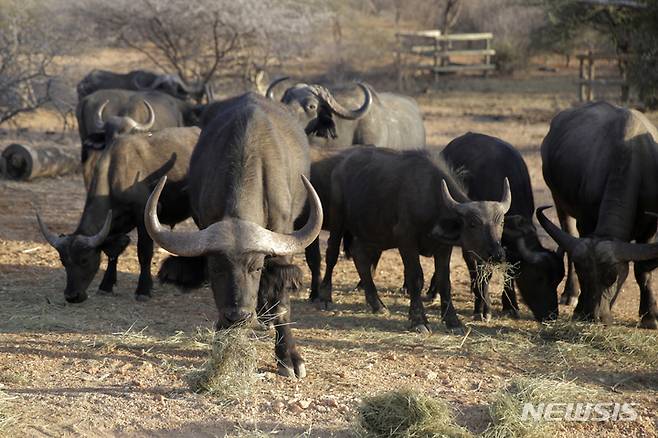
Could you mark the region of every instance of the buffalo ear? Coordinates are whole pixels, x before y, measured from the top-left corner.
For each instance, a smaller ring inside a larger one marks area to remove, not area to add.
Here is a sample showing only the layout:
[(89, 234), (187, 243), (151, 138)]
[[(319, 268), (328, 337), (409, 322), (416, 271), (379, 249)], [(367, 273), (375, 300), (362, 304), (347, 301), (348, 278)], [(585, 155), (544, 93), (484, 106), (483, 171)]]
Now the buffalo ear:
[(130, 236), (123, 234), (114, 238), (106, 239), (101, 248), (104, 253), (111, 259), (118, 258), (130, 243)]
[(461, 237), (463, 227), (463, 223), (461, 220), (449, 219), (444, 219), (435, 224), (430, 233), (431, 238), (441, 243), (454, 245), (459, 244)]
[(515, 240), (523, 237), (529, 234), (534, 234), (536, 231), (532, 222), (525, 217), (520, 215), (506, 215), (504, 222), (504, 229), (506, 234), (510, 237)]
[(314, 135), (323, 138), (330, 138), (334, 139), (337, 138), (336, 125), (331, 111), (320, 108), (317, 117), (310, 122), (305, 129), (306, 135)]

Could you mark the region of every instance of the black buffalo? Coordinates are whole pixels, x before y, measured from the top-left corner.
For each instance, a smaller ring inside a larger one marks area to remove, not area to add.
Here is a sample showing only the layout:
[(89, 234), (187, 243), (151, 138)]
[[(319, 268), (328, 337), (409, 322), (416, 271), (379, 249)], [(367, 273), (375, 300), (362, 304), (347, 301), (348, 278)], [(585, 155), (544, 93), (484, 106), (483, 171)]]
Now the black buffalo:
[[(657, 297), (651, 286), (651, 272), (658, 264), (658, 245), (648, 243), (657, 231), (656, 217), (645, 213), (658, 212), (658, 130), (638, 111), (617, 107), (604, 101), (561, 112), (553, 120), (541, 148), (544, 179), (551, 190), (562, 229), (549, 222), (541, 208), (536, 212), (540, 223), (569, 256), (569, 268), (564, 297), (568, 300), (577, 296), (577, 287), (573, 274), (574, 267), (582, 290), (573, 316), (577, 318), (611, 322), (611, 308), (628, 274), (628, 262), (634, 262), (635, 277), (640, 289), (640, 302), (639, 311), (642, 327), (658, 329), (658, 312)], [(571, 219), (575, 217), (578, 238)]]
[(102, 150), (118, 135), (136, 133), (153, 132), (170, 127), (194, 126), (197, 122), (196, 115), (196, 106), (158, 91), (137, 92), (133, 91), (112, 89), (98, 91), (79, 100), (76, 110), (76, 115), (79, 133), (82, 146), (81, 153), (85, 183), (88, 188), (95, 160), (93, 159), (87, 164), (90, 157), (98, 158)]
[(118, 89), (138, 91), (159, 91), (180, 99), (193, 99), (199, 102), (208, 94), (208, 89), (202, 85), (191, 85), (182, 80), (179, 76), (167, 74), (159, 74), (145, 70), (135, 70), (128, 73), (119, 73), (103, 70), (94, 69), (83, 78), (78, 84), (76, 88), (79, 100), (99, 90), (106, 89)]
[[(544, 248), (541, 244), (532, 221), (534, 210), (533, 194), (527, 167), (520, 153), (511, 145), (498, 138), (476, 133), (468, 133), (451, 141), (440, 154), (460, 175), (470, 199), (480, 201), (501, 199), (504, 180), (508, 179), (512, 196), (512, 203), (505, 216), (502, 243), (508, 261), (512, 266), (513, 279), (505, 283), (502, 299), (503, 310), (515, 318), (519, 317), (515, 288), (516, 284), (524, 301), (538, 321), (554, 319), (558, 314), (557, 287), (564, 275), (563, 255)], [(488, 320), (491, 316), (491, 305), (488, 288), (488, 277), (478, 279), (478, 270), (482, 269), (481, 262), (466, 250), (463, 255), (471, 276), (471, 288), (475, 298), (474, 314)], [(438, 288), (450, 288), (450, 246), (436, 260), (437, 269), (430, 288), (429, 298), (435, 299)]]
[[(155, 241), (170, 252), (189, 258), (206, 256), (206, 263), (185, 263), (186, 268), (198, 268), (197, 278), (209, 277), (219, 315), (217, 327), (223, 328), (251, 320), (262, 305), (273, 317), (277, 332), (276, 351), (280, 374), (302, 377), (306, 374), (304, 362), (296, 347), (290, 326), (290, 303), (288, 290), (298, 288), (301, 282), (301, 270), (292, 264), (291, 254), (298, 253), (316, 239), (322, 224), (322, 207), (316, 193), (304, 175), (309, 175), (310, 165), (307, 139), (303, 131), (283, 106), (255, 94), (249, 93), (223, 102), (215, 120), (203, 130), (190, 162), (189, 194), (194, 217), (201, 231), (190, 233), (179, 233), (167, 230), (160, 225), (156, 211), (161, 185), (154, 191), (145, 214), (148, 231)], [(294, 231), (294, 221), (302, 211), (308, 195), (311, 207), (308, 221), (299, 231)], [(171, 270), (175, 270), (175, 263), (168, 263)], [(176, 279), (164, 274), (171, 282)]]
[[(330, 90), (322, 85), (299, 83), (285, 90), (281, 100), (295, 115), (304, 128), (311, 144), (335, 147), (343, 147), (355, 144), (369, 144), (396, 149), (425, 148), (425, 131), (421, 112), (414, 100), (409, 97), (391, 93), (379, 93), (372, 90), (369, 86), (359, 83), (357, 89), (340, 89)], [(268, 97), (273, 98), (273, 90), (278, 83), (288, 78), (282, 78), (272, 83), (267, 92)], [(355, 110), (347, 109), (345, 105), (359, 108)]]
[[(320, 288), (320, 300), (331, 302), (331, 277), (338, 255), (340, 240), (345, 232), (349, 232), (353, 239), (350, 250), (366, 293), (366, 300), (374, 312), (385, 312), (386, 308), (380, 299), (373, 281), (372, 273), (383, 250), (398, 248), (403, 261), (405, 281), (411, 300), (409, 315), (413, 330), (428, 331), (428, 324), (420, 294), (423, 286), (423, 274), (418, 255), (433, 256), (443, 245), (458, 245), (484, 260), (501, 261), (505, 256), (500, 242), (504, 216), (512, 203), (508, 180), (503, 181), (502, 202), (472, 201), (445, 162), (439, 158), (433, 158), (425, 151), (397, 151), (381, 148), (361, 148), (348, 153), (332, 174), (330, 218), (330, 232), (326, 260), (327, 266), (324, 280)], [(442, 289), (441, 304), (442, 317), (449, 327), (458, 327), (460, 323), (452, 303), (449, 289)]]
[(84, 209), (77, 229), (70, 235), (58, 235), (50, 231), (38, 216), (38, 222), (42, 233), (46, 239), (58, 252), (67, 274), (67, 280), (64, 292), (67, 301), (78, 304), (87, 298), (87, 289), (99, 268), (102, 251), (108, 256), (108, 268), (99, 287), (100, 291), (111, 292), (116, 280), (117, 259), (130, 241), (125, 234), (136, 227), (138, 234), (138, 253), (140, 272), (136, 293), (137, 300), (146, 300), (151, 296), (152, 280), (150, 271), (153, 252), (153, 243), (146, 231), (143, 221), (143, 212), (150, 193), (159, 178), (164, 174), (169, 175), (169, 182), (165, 188), (161, 204), (161, 214), (164, 222), (172, 226), (186, 219), (190, 214), (188, 198), (186, 192), (186, 176), (189, 159), (200, 132), (197, 127), (185, 128), (169, 128), (153, 134), (122, 136), (116, 138), (111, 148), (107, 149), (98, 160), (92, 174)]

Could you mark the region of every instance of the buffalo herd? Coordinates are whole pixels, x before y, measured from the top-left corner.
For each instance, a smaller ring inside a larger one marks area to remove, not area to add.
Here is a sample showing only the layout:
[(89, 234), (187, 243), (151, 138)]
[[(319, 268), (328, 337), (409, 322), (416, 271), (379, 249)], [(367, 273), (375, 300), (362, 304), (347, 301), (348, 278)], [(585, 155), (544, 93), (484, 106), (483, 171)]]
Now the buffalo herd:
[[(490, 268), (504, 262), (511, 272), (502, 294), (502, 310), (514, 319), (520, 317), (515, 288), (538, 322), (556, 319), (559, 303), (575, 305), (574, 318), (610, 323), (613, 304), (627, 276), (631, 260), (640, 290), (640, 327), (658, 329), (658, 303), (650, 282), (652, 270), (658, 266), (658, 244), (651, 242), (658, 224), (658, 131), (641, 113), (600, 101), (558, 113), (541, 147), (544, 179), (551, 192), (560, 227), (545, 217), (546, 205), (536, 210), (528, 170), (520, 152), (502, 139), (471, 132), (451, 141), (440, 154), (427, 149), (422, 113), (411, 97), (376, 91), (368, 84), (337, 88), (282, 79), (273, 81), (263, 96), (253, 92), (217, 101), (208, 87), (187, 83), (178, 77), (138, 70), (125, 74), (94, 70), (79, 83), (77, 112), (86, 200), (77, 228), (69, 235), (57, 235), (37, 214), (38, 225), (47, 242), (55, 248), (66, 271), (65, 299), (72, 303), (82, 302), (105, 254), (109, 260), (99, 290), (110, 294), (116, 281), (117, 259), (130, 243), (129, 232), (136, 228), (140, 273), (135, 292), (136, 300), (147, 301), (152, 293), (151, 265), (154, 242), (172, 254), (160, 267), (158, 279), (189, 290), (209, 283), (218, 310), (217, 329), (256, 320), (273, 322), (276, 330), (275, 350), (280, 374), (293, 377), (305, 377), (306, 368), (291, 331), (290, 291), (301, 288), (302, 270), (292, 262), (292, 255), (304, 251), (311, 274), (310, 300), (325, 308), (332, 304), (332, 275), (341, 247), (354, 262), (368, 307), (375, 313), (388, 312), (375, 287), (375, 272), (382, 251), (396, 248), (401, 256), (412, 331), (430, 331), (423, 302), (440, 299), (440, 316), (449, 329), (462, 326), (451, 299), (450, 259), (453, 246), (460, 246), (471, 278), (475, 318), (489, 320), (493, 314), (489, 290)], [(420, 255), (434, 258), (434, 273), (425, 294)], [(543, 246), (533, 222), (533, 215), (558, 246), (556, 252)], [(320, 229), (329, 231), (325, 277), (321, 277)], [(175, 231), (173, 226), (191, 217), (199, 231)], [(566, 284), (560, 301), (557, 288), (566, 275)]]

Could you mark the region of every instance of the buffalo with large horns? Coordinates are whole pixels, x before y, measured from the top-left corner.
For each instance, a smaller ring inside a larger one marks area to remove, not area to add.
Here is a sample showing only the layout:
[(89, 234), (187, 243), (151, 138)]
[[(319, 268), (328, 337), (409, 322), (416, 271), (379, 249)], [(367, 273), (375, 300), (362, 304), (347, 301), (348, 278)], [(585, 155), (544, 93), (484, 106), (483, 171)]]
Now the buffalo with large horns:
[[(527, 167), (520, 153), (511, 145), (498, 138), (476, 133), (468, 133), (451, 141), (440, 154), (460, 174), (470, 199), (480, 201), (501, 199), (504, 180), (509, 179), (512, 202), (506, 214), (501, 242), (505, 250), (506, 260), (513, 267), (512, 279), (505, 282), (502, 298), (503, 311), (515, 318), (520, 317), (515, 290), (516, 284), (524, 301), (538, 321), (554, 319), (558, 314), (557, 288), (564, 275), (563, 255), (542, 247), (533, 223), (534, 202), (532, 189)], [(474, 315), (486, 319), (491, 318), (491, 304), (488, 288), (490, 274), (482, 269), (482, 262), (467, 251), (463, 251), (463, 257), (468, 267), (475, 301)], [(451, 247), (446, 247), (435, 260), (436, 268), (428, 294), (430, 299), (434, 299), (439, 289), (450, 288), (450, 261)]]
[[(302, 377), (306, 374), (304, 360), (297, 350), (290, 326), (290, 302), (288, 290), (300, 287), (302, 271), (292, 263), (292, 255), (301, 251), (317, 238), (322, 225), (322, 207), (316, 192), (304, 175), (309, 175), (310, 165), (308, 143), (303, 131), (285, 108), (258, 95), (249, 93), (217, 104), (215, 119), (204, 128), (191, 159), (189, 171), (189, 193), (194, 219), (201, 230), (186, 233), (167, 230), (160, 223), (156, 209), (163, 181), (155, 190), (145, 211), (145, 222), (149, 233), (157, 243), (170, 252), (184, 257), (166, 260), (159, 277), (175, 283), (181, 276), (196, 277), (199, 283), (208, 275), (219, 314), (217, 328), (224, 328), (252, 320), (259, 311), (265, 311), (273, 319), (277, 333), (275, 350), (279, 372), (284, 375)], [(308, 197), (310, 206), (308, 220), (301, 229), (294, 231), (294, 221), (301, 213)], [(189, 262), (193, 257), (205, 257), (205, 263)]]
[(177, 75), (165, 74), (159, 74), (145, 70), (136, 70), (126, 73), (119, 73), (103, 70), (94, 69), (83, 78), (78, 84), (76, 88), (79, 100), (99, 90), (106, 89), (120, 89), (136, 91), (159, 91), (183, 100), (192, 99), (199, 102), (205, 97), (208, 97), (209, 89), (202, 84), (189, 84), (184, 81)]
[(112, 292), (116, 279), (118, 257), (130, 242), (126, 234), (137, 227), (138, 240), (137, 244), (140, 273), (135, 295), (142, 302), (150, 297), (152, 288), (151, 265), (153, 253), (153, 242), (146, 231), (143, 220), (145, 206), (152, 189), (162, 175), (168, 175), (169, 179), (160, 203), (162, 221), (173, 226), (190, 216), (186, 177), (189, 160), (200, 131), (197, 127), (184, 128), (169, 128), (156, 133), (119, 136), (97, 161), (92, 174), (83, 212), (77, 229), (70, 235), (60, 235), (53, 233), (37, 215), (38, 223), (43, 235), (50, 245), (56, 249), (66, 270), (66, 286), (64, 292), (66, 300), (72, 303), (78, 303), (86, 300), (88, 287), (99, 269), (102, 251), (108, 256), (108, 267), (98, 289), (103, 292)]
[[(394, 149), (425, 148), (425, 131), (421, 112), (415, 101), (409, 97), (391, 93), (376, 93), (370, 86), (360, 83), (356, 89), (332, 89), (316, 84), (297, 83), (285, 91), (281, 100), (292, 112), (303, 126), (311, 144), (323, 146), (343, 147), (355, 144), (373, 144)], [(274, 99), (274, 91), (278, 84), (289, 78), (281, 78), (272, 82), (266, 93), (268, 98)]]
[[(581, 292), (574, 313), (575, 318), (608, 322), (612, 321), (611, 308), (628, 274), (628, 262), (634, 262), (635, 277), (640, 289), (639, 313), (642, 327), (658, 329), (658, 312), (657, 297), (651, 286), (651, 272), (658, 264), (658, 244), (648, 243), (656, 233), (657, 223), (655, 215), (658, 210), (658, 131), (642, 113), (615, 106), (605, 102), (598, 102), (561, 112), (552, 120), (549, 132), (543, 141), (541, 149), (544, 179), (551, 191), (562, 229), (553, 224), (544, 214), (545, 207), (537, 210), (538, 220), (552, 238), (567, 252), (569, 265), (567, 281), (563, 297), (566, 302), (573, 302), (577, 296), (577, 284), (574, 277), (574, 267), (579, 281)], [(576, 219), (575, 229), (571, 217)]]
[(127, 134), (153, 132), (170, 127), (194, 126), (198, 123), (196, 106), (158, 91), (139, 92), (124, 90), (99, 90), (79, 101), (76, 110), (76, 115), (81, 143), (81, 160), (83, 164), (83, 175), (88, 188), (95, 161), (110, 142), (117, 136)]
[[(429, 331), (428, 324), (420, 294), (423, 286), (423, 273), (419, 259), (419, 255), (436, 256), (437, 251), (447, 245), (455, 245), (483, 260), (502, 261), (505, 257), (501, 244), (504, 216), (511, 206), (511, 194), (508, 179), (503, 180), (502, 202), (471, 200), (453, 172), (441, 158), (433, 158), (425, 151), (397, 151), (381, 148), (359, 148), (347, 154), (333, 172), (331, 185), (330, 230), (326, 259), (326, 272), (320, 290), (320, 301), (331, 302), (331, 273), (336, 263), (341, 237), (348, 231), (353, 238), (350, 249), (366, 295), (366, 300), (374, 312), (386, 312), (386, 307), (378, 296), (373, 277), (381, 251), (397, 247), (403, 260), (406, 287), (411, 298), (409, 314), (412, 328), (422, 332)], [(448, 327), (459, 327), (460, 323), (452, 302), (449, 288), (440, 289), (442, 317)]]

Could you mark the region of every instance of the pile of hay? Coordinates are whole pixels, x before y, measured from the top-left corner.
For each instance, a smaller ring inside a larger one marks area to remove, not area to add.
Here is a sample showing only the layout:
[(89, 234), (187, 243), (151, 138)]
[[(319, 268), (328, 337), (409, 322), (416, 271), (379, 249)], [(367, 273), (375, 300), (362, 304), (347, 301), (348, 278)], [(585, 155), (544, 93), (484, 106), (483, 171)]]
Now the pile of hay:
[(463, 438), (472, 436), (467, 430), (455, 423), (453, 412), (445, 402), (421, 394), (408, 388), (403, 390), (392, 391), (368, 398), (364, 400), (358, 410), (359, 422), (356, 435), (365, 438), (387, 437), (396, 438), (447, 437)]
[(550, 341), (561, 341), (592, 348), (607, 353), (624, 356), (646, 364), (653, 365), (658, 357), (658, 335), (644, 330), (620, 326), (605, 326), (600, 324), (582, 323), (570, 321), (557, 321), (544, 327), (540, 333), (541, 338)]
[(212, 341), (212, 349), (209, 357), (202, 367), (187, 376), (190, 387), (196, 393), (208, 393), (226, 400), (236, 400), (249, 395), (257, 378), (256, 372), (258, 355), (257, 350), (258, 340), (253, 330), (240, 326), (215, 332)]
[(525, 403), (563, 403), (581, 401), (594, 401), (597, 395), (597, 391), (587, 389), (570, 382), (544, 378), (519, 377), (512, 380), (507, 387), (499, 391), (494, 395), (489, 407), (489, 413), (491, 420), (491, 424), (482, 436), (486, 438), (528, 438), (553, 437), (555, 423), (550, 423), (543, 420), (537, 421), (533, 419), (522, 419), (523, 407)]

